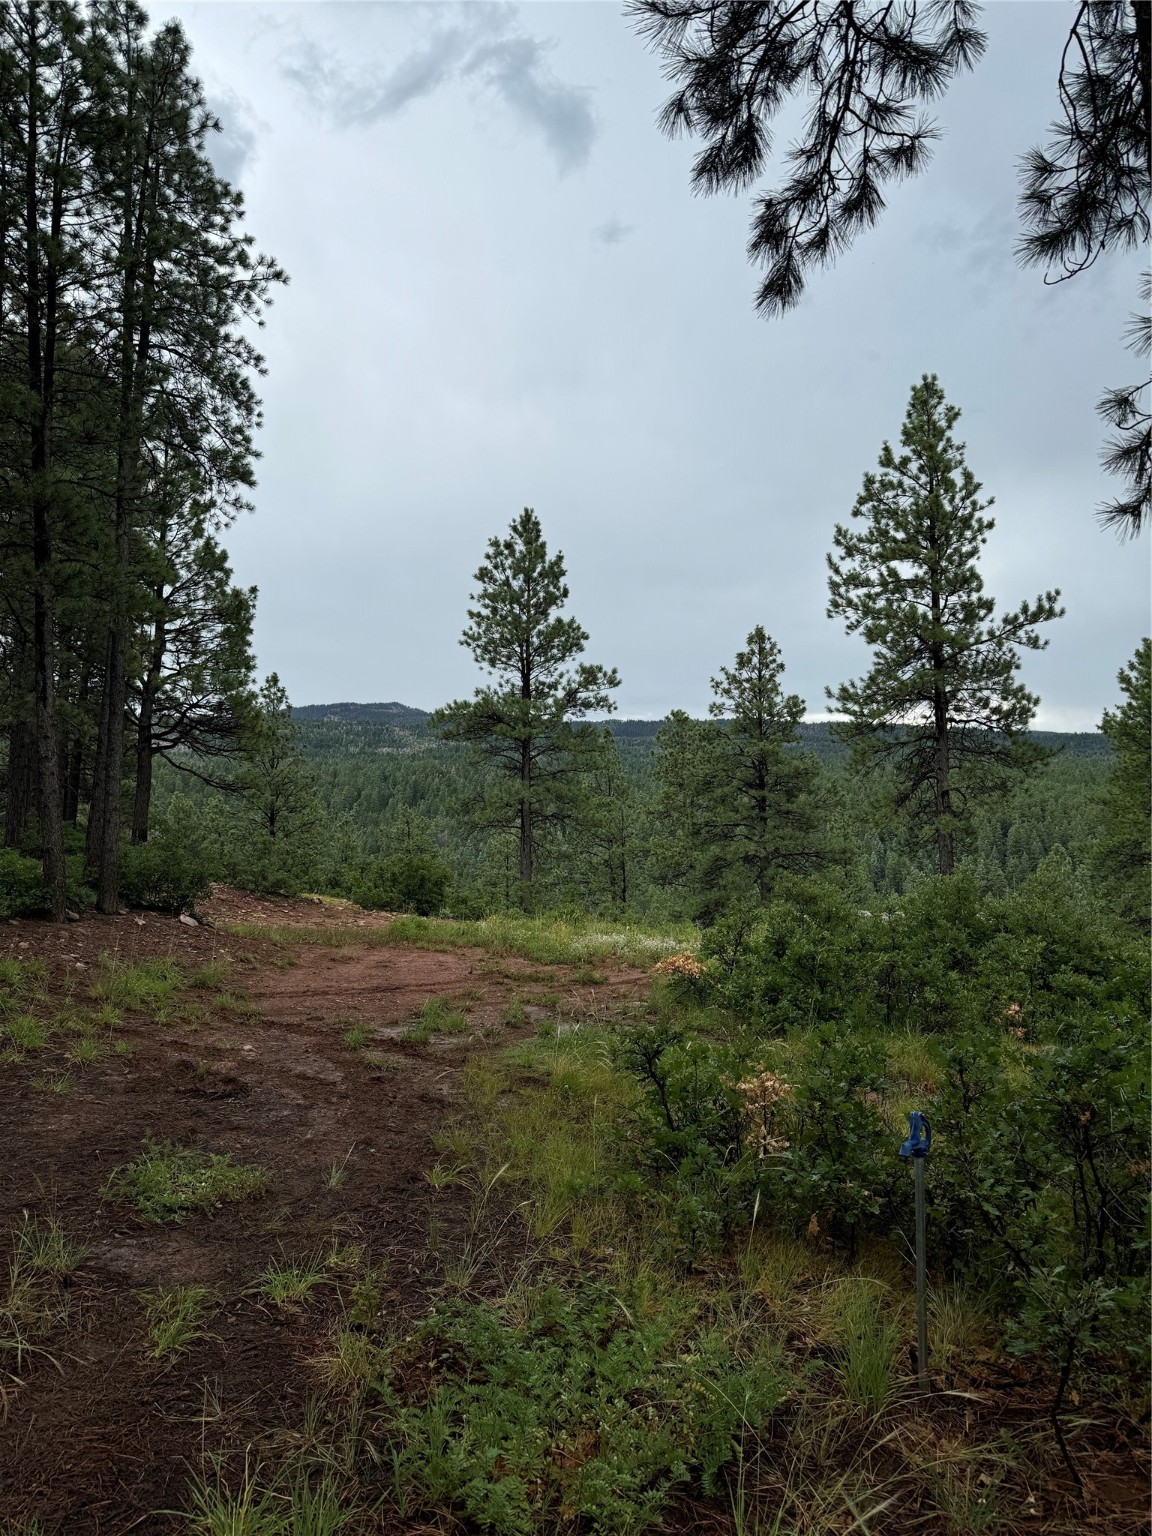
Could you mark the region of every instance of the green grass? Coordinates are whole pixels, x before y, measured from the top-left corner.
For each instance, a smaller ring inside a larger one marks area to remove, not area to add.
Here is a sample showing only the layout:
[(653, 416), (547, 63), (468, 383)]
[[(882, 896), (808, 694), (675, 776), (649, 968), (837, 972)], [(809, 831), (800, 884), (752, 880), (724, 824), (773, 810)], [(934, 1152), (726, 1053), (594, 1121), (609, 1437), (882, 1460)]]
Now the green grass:
[(32, 1218), (25, 1210), (14, 1240), (14, 1257), (34, 1273), (58, 1279), (71, 1275), (81, 1264), (89, 1251), (88, 1245), (69, 1239), (55, 1215), (49, 1215), (41, 1219)]
[(279, 1307), (301, 1304), (316, 1287), (326, 1282), (329, 1278), (326, 1266), (318, 1254), (292, 1265), (275, 1259), (249, 1288), (250, 1293), (260, 1295)]
[(210, 1293), (206, 1287), (200, 1286), (161, 1287), (137, 1293), (143, 1307), (149, 1328), (150, 1358), (157, 1360), (173, 1358), (187, 1350), (203, 1333), (201, 1326)]
[(345, 1045), (352, 1049), (360, 1049), (368, 1043), (372, 1036), (372, 1030), (364, 1024), (356, 1023), (351, 1025), (344, 1031), (343, 1038)]
[(27, 1014), (20, 1014), (7, 1020), (2, 1027), (2, 1033), (14, 1048), (22, 1052), (42, 1049), (48, 1045), (49, 1033), (45, 1024), (39, 1019)]
[(228, 1155), (202, 1153), (167, 1142), (146, 1141), (143, 1153), (133, 1162), (112, 1172), (102, 1191), (104, 1199), (130, 1201), (145, 1220), (156, 1222), (180, 1221), (189, 1215), (211, 1211), (223, 1204), (255, 1197), (267, 1191), (269, 1176), (262, 1168), (236, 1165)]
[(241, 937), (258, 938), (286, 945), (301, 944), (368, 947), (402, 945), (431, 950), (448, 951), (459, 948), (479, 948), (500, 956), (513, 956), (546, 965), (582, 965), (592, 962), (614, 962), (648, 967), (671, 952), (695, 947), (699, 936), (695, 927), (680, 925), (657, 931), (633, 925), (608, 928), (594, 919), (581, 920), (497, 915), (477, 921), (402, 916), (382, 927), (309, 927), (223, 924), (224, 930)]
[(424, 1004), (417, 1019), (405, 1032), (405, 1038), (420, 1043), (427, 1043), (434, 1035), (462, 1033), (469, 1028), (467, 1016), (458, 1009), (449, 997), (431, 998)]
[(231, 968), (231, 959), (227, 956), (220, 956), (188, 976), (188, 986), (199, 989), (215, 990), (223, 987), (228, 978)]
[(94, 999), (117, 1010), (151, 1013), (163, 1012), (184, 982), (179, 966), (170, 958), (150, 958), (131, 964), (114, 955), (103, 954), (100, 958), (100, 969), (91, 986), (90, 993)]

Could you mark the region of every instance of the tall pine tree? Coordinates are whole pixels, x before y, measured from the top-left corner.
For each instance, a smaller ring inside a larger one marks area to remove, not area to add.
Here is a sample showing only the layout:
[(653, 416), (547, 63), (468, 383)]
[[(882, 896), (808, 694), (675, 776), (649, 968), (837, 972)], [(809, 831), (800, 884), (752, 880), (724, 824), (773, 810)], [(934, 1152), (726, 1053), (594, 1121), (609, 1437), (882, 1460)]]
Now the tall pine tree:
[(835, 527), (835, 556), (829, 555), (829, 616), (842, 616), (850, 633), (860, 633), (873, 649), (873, 665), (865, 677), (828, 691), (835, 708), (847, 718), (837, 733), (854, 745), (858, 763), (890, 768), (896, 786), (895, 803), (934, 839), (939, 873), (952, 874), (956, 860), (956, 836), (975, 800), (1001, 787), (1007, 775), (1034, 767), (1044, 755), (1023, 737), (1039, 702), (1017, 678), (1021, 650), (1045, 648), (1037, 627), (1063, 614), (1054, 590), (997, 618), (978, 569), (979, 553), (995, 523), (983, 515), (988, 506), (952, 432), (960, 411), (947, 403), (935, 374), (914, 387), (901, 433), (902, 455), (884, 443), (877, 472), (867, 474), (852, 514), (862, 528)]
[(599, 754), (599, 733), (581, 722), (591, 711), (614, 709), (609, 692), (620, 684), (615, 670), (578, 661), (589, 636), (574, 618), (561, 616), (569, 595), (562, 553), (550, 557), (535, 510), (526, 507), (503, 539), (490, 539), (485, 562), (474, 575), (478, 585), (461, 642), (493, 677), (493, 684), (476, 689), (473, 699), (455, 701), (435, 712), (428, 724), (446, 739), (471, 745), (494, 768), (494, 795), (483, 813), (489, 825), (514, 827), (518, 837), (518, 875), (525, 900), (530, 894), (542, 837), (548, 827), (566, 824), (574, 814), (579, 783)]

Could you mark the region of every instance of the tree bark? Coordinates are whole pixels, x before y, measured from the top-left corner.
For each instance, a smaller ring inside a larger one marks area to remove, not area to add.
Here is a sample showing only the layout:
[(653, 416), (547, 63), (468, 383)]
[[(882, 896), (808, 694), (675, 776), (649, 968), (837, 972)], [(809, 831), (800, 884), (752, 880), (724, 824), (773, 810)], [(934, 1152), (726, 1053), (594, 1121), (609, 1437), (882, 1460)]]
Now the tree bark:
[(62, 214), (62, 191), (58, 177), (53, 188), (51, 242), (42, 284), (37, 178), (40, 140), (37, 13), (30, 9), (28, 64), (28, 126), (24, 180), (25, 208), (26, 313), (28, 382), (35, 405), (30, 426), (30, 491), (34, 580), (33, 621), (33, 690), (43, 873), (53, 921), (64, 922), (66, 911), (66, 887), (62, 829), (54, 672), (54, 611), (52, 585), (53, 558), (50, 484), (50, 427), (53, 400), (56, 335), (57, 276), (54, 253), (58, 249)]
[(159, 687), (163, 658), (166, 647), (166, 628), (163, 618), (157, 618), (153, 630), (153, 640), (149, 661), (149, 668), (142, 687), (136, 739), (136, 775), (131, 838), (134, 844), (146, 843), (148, 839), (154, 756), (152, 734), (155, 702)]
[(5, 809), (4, 842), (5, 847), (15, 847), (19, 845), (25, 833), (30, 812), (38, 802), (35, 733), (26, 722), (18, 720), (11, 725), (9, 734), (8, 777)]

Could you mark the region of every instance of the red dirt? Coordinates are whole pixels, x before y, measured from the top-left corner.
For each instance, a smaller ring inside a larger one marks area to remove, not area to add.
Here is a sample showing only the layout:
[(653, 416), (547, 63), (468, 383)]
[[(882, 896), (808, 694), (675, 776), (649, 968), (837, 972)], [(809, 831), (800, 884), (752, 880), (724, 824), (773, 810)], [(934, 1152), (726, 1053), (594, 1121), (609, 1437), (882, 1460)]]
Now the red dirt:
[[(0, 1107), (5, 1127), (0, 1232), (13, 1233), (23, 1213), (57, 1216), (68, 1235), (92, 1246), (65, 1293), (70, 1317), (8, 1383), (0, 1432), (0, 1513), (73, 1536), (165, 1536), (187, 1527), (171, 1513), (186, 1503), (188, 1473), (204, 1466), (202, 1451), (228, 1451), (297, 1431), (317, 1379), (312, 1364), (339, 1305), (332, 1288), (297, 1313), (283, 1313), (244, 1290), (274, 1258), (304, 1258), (339, 1241), (365, 1244), (373, 1262), (388, 1264), (385, 1308), (398, 1318), (422, 1313), (438, 1280), (438, 1261), (429, 1244), (430, 1187), (423, 1176), (436, 1157), (431, 1139), (455, 1111), (464, 1061), (516, 1036), (498, 1022), (512, 996), (530, 1002), (540, 980), (572, 1007), (599, 990), (618, 1000), (637, 997), (643, 972), (614, 972), (602, 989), (574, 988), (566, 970), (487, 960), (477, 952), (278, 946), (151, 914), (130, 914), (67, 925), (21, 922), (0, 929), (0, 954), (45, 961), (54, 1001), (83, 1002), (104, 953), (129, 961), (170, 954), (188, 974), (224, 955), (232, 961), (227, 987), (247, 999), (226, 1009), (203, 992), (200, 1017), (162, 1025), (131, 1015), (116, 1036), (130, 1040), (135, 1054), (68, 1069), (72, 1091), (52, 1094), (31, 1086), (41, 1062), (0, 1067)], [(153, 1225), (99, 1195), (110, 1172), (136, 1157), (149, 1134), (266, 1168), (272, 1176), (268, 1195), (174, 1225)], [(208, 1285), (216, 1303), (203, 1338), (167, 1367), (149, 1363), (139, 1289), (176, 1284)], [(457, 996), (480, 1032), (422, 1046), (395, 1037), (428, 997)], [(218, 919), (315, 927), (326, 909), (218, 891), (207, 910)], [(378, 1067), (342, 1039), (353, 1020), (371, 1028)], [(340, 925), (388, 920), (353, 910), (331, 914)], [(333, 1189), (328, 1176), (341, 1163), (344, 1179)]]

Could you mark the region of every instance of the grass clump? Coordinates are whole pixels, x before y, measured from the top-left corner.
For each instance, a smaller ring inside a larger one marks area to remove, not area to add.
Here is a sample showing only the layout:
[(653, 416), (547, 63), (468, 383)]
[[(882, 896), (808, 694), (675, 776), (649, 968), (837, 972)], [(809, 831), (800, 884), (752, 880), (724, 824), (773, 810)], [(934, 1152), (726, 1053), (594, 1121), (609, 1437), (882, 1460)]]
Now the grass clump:
[(270, 1177), (262, 1168), (234, 1164), (229, 1155), (201, 1153), (172, 1143), (148, 1140), (139, 1159), (114, 1171), (101, 1191), (105, 1199), (131, 1201), (143, 1219), (158, 1223), (183, 1220), (188, 1215), (211, 1211), (224, 1204), (264, 1194)]
[(150, 1358), (157, 1360), (173, 1358), (182, 1353), (203, 1334), (201, 1325), (210, 1293), (204, 1286), (160, 1287), (138, 1293), (148, 1322), (150, 1343)]
[(19, 1014), (6, 1020), (2, 1027), (2, 1032), (13, 1048), (20, 1052), (44, 1049), (48, 1043), (48, 1028), (39, 1018), (26, 1014)]
[(100, 970), (90, 989), (92, 998), (117, 1010), (140, 1012), (163, 1013), (183, 983), (182, 973), (174, 960), (162, 957), (147, 958), (133, 964), (125, 962), (118, 956), (103, 954), (100, 959)]
[(427, 1043), (435, 1034), (451, 1034), (465, 1032), (468, 1028), (468, 1020), (465, 1014), (459, 1010), (449, 998), (440, 997), (430, 999), (424, 1004), (417, 1019), (406, 1031), (406, 1038), (419, 1043)]
[(362, 1049), (372, 1037), (372, 1030), (367, 1026), (360, 1023), (353, 1023), (344, 1031), (343, 1038), (345, 1045), (351, 1049)]
[(328, 1278), (326, 1266), (317, 1254), (308, 1259), (291, 1265), (274, 1259), (248, 1290), (259, 1295), (280, 1307), (289, 1307), (304, 1302), (316, 1287), (326, 1282)]

